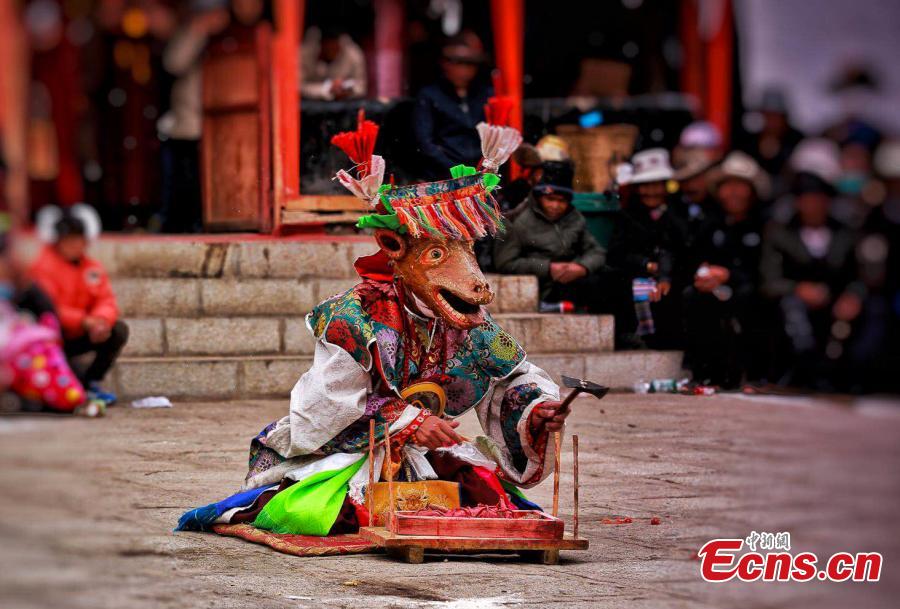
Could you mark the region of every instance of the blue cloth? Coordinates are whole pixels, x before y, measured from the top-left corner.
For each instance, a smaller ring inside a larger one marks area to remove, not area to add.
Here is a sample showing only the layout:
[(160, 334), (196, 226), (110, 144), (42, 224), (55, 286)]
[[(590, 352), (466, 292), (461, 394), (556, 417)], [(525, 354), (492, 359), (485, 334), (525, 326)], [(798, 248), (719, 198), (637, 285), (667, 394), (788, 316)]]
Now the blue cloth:
[(263, 492), (276, 488), (277, 484), (239, 492), (221, 501), (190, 510), (181, 516), (175, 531), (207, 531), (223, 513), (235, 508), (246, 508), (252, 506)]
[(430, 179), (446, 179), (450, 167), (459, 164), (476, 166), (481, 158), (480, 139), (475, 127), (480, 122), (485, 120), (484, 107), (492, 93), (491, 87), (477, 79), (470, 86), (466, 96), (461, 99), (450, 83), (442, 78), (439, 82), (423, 88), (417, 96), (413, 118), (413, 126), (418, 149), (426, 162), (426, 177)]

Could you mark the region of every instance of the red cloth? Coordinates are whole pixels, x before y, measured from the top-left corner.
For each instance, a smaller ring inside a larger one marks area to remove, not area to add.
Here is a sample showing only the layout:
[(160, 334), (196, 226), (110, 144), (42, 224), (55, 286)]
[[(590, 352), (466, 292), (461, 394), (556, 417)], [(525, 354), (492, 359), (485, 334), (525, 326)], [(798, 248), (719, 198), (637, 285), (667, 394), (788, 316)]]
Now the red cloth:
[(354, 262), (354, 267), (359, 276), (364, 279), (369, 279), (377, 281), (392, 282), (394, 277), (393, 270), (390, 265), (390, 260), (381, 249), (377, 253), (359, 258)]
[(89, 316), (102, 318), (112, 326), (118, 320), (119, 310), (108, 276), (100, 263), (88, 257), (84, 257), (79, 264), (72, 264), (64, 259), (50, 246), (45, 246), (31, 268), (31, 276), (51, 299), (56, 309), (65, 338), (77, 338), (85, 334), (83, 326), (84, 319)]

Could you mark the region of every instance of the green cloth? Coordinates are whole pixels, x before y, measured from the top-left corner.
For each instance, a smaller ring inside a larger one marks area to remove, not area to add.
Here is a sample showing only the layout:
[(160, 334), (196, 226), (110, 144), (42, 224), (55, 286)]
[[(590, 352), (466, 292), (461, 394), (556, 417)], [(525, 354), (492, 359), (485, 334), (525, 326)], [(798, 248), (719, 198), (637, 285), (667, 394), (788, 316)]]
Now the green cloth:
[(266, 505), (257, 517), (253, 524), (257, 528), (269, 530), (275, 533), (322, 536), (326, 536), (336, 520), (349, 489), (349, 482), (366, 460), (362, 459), (342, 469), (319, 472), (304, 479), (276, 494)]

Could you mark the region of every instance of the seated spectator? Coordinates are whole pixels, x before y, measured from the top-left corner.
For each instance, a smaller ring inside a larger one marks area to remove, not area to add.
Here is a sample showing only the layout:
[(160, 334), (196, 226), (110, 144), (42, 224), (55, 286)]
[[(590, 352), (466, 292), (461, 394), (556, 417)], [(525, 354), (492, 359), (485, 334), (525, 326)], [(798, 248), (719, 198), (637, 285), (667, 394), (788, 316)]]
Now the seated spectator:
[(481, 143), (475, 126), (486, 119), (484, 107), (493, 90), (484, 79), (479, 78), (479, 68), (483, 62), (483, 53), (480, 41), (472, 35), (461, 35), (449, 39), (443, 46), (440, 66), (442, 75), (436, 83), (423, 88), (417, 97), (413, 118), (413, 128), (419, 150), (423, 156), (425, 177), (429, 179), (447, 178), (449, 168), (458, 164), (476, 166), (481, 158)]
[(857, 280), (854, 233), (830, 217), (829, 213), (835, 190), (822, 176), (802, 171), (795, 176), (792, 190), (794, 195), (795, 215), (787, 224), (773, 223), (765, 234), (761, 258), (762, 293), (778, 305), (791, 356), (786, 364), (787, 372), (780, 383), (826, 390), (833, 388), (833, 373), (850, 335), (850, 324), (861, 312), (863, 287)]
[(679, 141), (673, 153), (673, 161), (676, 166), (684, 166), (689, 158), (700, 156), (712, 162), (717, 162), (722, 159), (723, 152), (722, 148), (723, 140), (721, 132), (713, 123), (703, 120), (699, 120), (691, 123), (683, 129), (679, 137)]
[(686, 152), (682, 158), (682, 165), (675, 172), (674, 178), (679, 184), (679, 193), (674, 199), (671, 211), (680, 221), (685, 230), (681, 248), (684, 254), (676, 269), (677, 281), (678, 286), (689, 286), (693, 281), (693, 274), (702, 261), (698, 256), (698, 244), (709, 239), (711, 231), (721, 222), (722, 210), (710, 192), (710, 177), (717, 165), (717, 161), (711, 158), (706, 152), (693, 149)]
[(46, 408), (61, 412), (72, 412), (85, 401), (84, 389), (70, 369), (63, 352), (59, 324), (45, 297), (33, 286), (23, 290), (27, 282), (11, 252), (9, 244), (9, 225), (5, 216), (0, 212), (0, 396), (5, 408), (11, 407), (16, 410), (36, 411)]
[(302, 82), (301, 87), (301, 95), (305, 98), (323, 100), (359, 99), (365, 97), (367, 92), (367, 81), (365, 57), (361, 49), (346, 32), (335, 26), (321, 28), (313, 27), (308, 29), (303, 38), (300, 62)]
[(747, 122), (748, 137), (743, 149), (754, 158), (764, 171), (775, 178), (776, 182), (774, 191), (776, 195), (782, 194), (783, 190), (780, 183), (780, 178), (795, 148), (803, 138), (803, 134), (791, 124), (787, 100), (784, 90), (771, 86), (764, 91), (752, 117), (756, 119)]
[(99, 384), (114, 363), (128, 339), (128, 326), (119, 318), (119, 310), (107, 275), (101, 264), (86, 255), (88, 243), (96, 238), (100, 231), (99, 219), (91, 208), (83, 205), (64, 210), (49, 208), (38, 217), (39, 232), (46, 244), (31, 267), (30, 274), (52, 301), (62, 328), (66, 355), (70, 358), (88, 353), (94, 353), (94, 359), (84, 371), (78, 375), (83, 384), (104, 401), (114, 402), (115, 397), (101, 391)]
[(521, 168), (520, 177), (508, 184), (500, 193), (500, 204), (506, 218), (513, 221), (530, 203), (529, 198), (535, 185), (541, 181), (545, 163), (569, 163), (571, 160), (566, 142), (556, 135), (548, 135), (541, 138), (536, 145), (522, 144), (512, 158)]
[(897, 393), (900, 389), (900, 379), (895, 372), (900, 369), (900, 140), (889, 139), (879, 145), (873, 158), (873, 170), (884, 186), (883, 198), (871, 211), (864, 224), (857, 251), (861, 279), (867, 290), (859, 320), (854, 324), (855, 336), (849, 350), (848, 375), (854, 382), (849, 388), (854, 391), (876, 391)]
[(701, 263), (693, 268), (692, 284), (683, 291), (686, 327), (686, 364), (692, 371), (694, 381), (730, 388), (739, 386), (745, 374), (751, 382), (763, 381), (766, 376), (764, 317), (758, 292), (758, 281), (762, 228), (758, 202), (766, 197), (769, 189), (768, 178), (752, 158), (741, 152), (731, 152), (711, 177), (711, 190), (724, 214), (696, 246), (696, 254)]
[(633, 172), (628, 181), (629, 196), (617, 218), (609, 244), (607, 262), (617, 274), (617, 280), (607, 288), (618, 293), (615, 302), (633, 301), (633, 306), (617, 308), (616, 327), (621, 347), (641, 347), (645, 341), (652, 346), (665, 348), (674, 347), (680, 342), (681, 324), (677, 298), (671, 292), (675, 266), (676, 249), (684, 234), (684, 226), (671, 211), (667, 183), (674, 176), (667, 151), (659, 147), (636, 153), (632, 159)]
[(598, 313), (601, 307), (600, 299), (603, 290), (599, 283), (599, 273), (604, 263), (605, 252), (588, 230), (585, 219), (571, 204), (574, 193), (572, 187), (574, 172), (571, 163), (546, 163), (542, 179), (527, 200), (527, 206), (507, 228), (507, 233), (497, 239), (494, 256), (497, 270), (503, 273), (536, 275), (540, 283), (540, 298), (543, 303), (571, 302), (576, 307)]

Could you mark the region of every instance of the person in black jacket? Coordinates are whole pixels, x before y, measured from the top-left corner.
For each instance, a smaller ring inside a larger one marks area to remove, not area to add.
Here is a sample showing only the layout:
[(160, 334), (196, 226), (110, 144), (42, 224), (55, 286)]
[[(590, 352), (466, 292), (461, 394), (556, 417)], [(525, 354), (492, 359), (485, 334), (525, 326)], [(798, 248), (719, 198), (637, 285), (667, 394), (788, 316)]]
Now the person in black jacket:
[(481, 157), (481, 143), (475, 126), (485, 119), (484, 107), (492, 93), (491, 87), (478, 76), (483, 57), (479, 42), (471, 36), (462, 35), (450, 39), (443, 46), (441, 64), (442, 76), (436, 83), (423, 88), (417, 96), (413, 117), (413, 129), (419, 151), (423, 156), (425, 177), (430, 180), (448, 178), (450, 168), (458, 164), (477, 165)]
[[(653, 347), (676, 348), (681, 341), (681, 320), (677, 297), (672, 292), (676, 253), (685, 231), (683, 225), (671, 211), (667, 183), (673, 176), (666, 149), (656, 148), (636, 153), (632, 160), (634, 171), (628, 183), (631, 195), (616, 219), (608, 250), (607, 262), (612, 269), (610, 289), (625, 295), (616, 301), (633, 300), (635, 306), (622, 308), (616, 315), (617, 338), (621, 348), (639, 348), (644, 340)], [(642, 315), (639, 325), (638, 312)]]
[(793, 190), (796, 214), (787, 224), (772, 223), (764, 236), (760, 268), (763, 294), (778, 305), (791, 357), (781, 383), (831, 390), (846, 341), (852, 335), (852, 323), (861, 312), (865, 286), (857, 280), (856, 239), (853, 232), (830, 217), (829, 211), (834, 193), (833, 187), (822, 178), (811, 173), (801, 172), (794, 179)]
[(762, 227), (758, 203), (768, 195), (768, 178), (752, 158), (741, 152), (731, 152), (711, 177), (711, 190), (723, 213), (720, 220), (709, 230), (705, 232), (695, 247), (695, 257), (699, 262), (690, 269), (693, 275), (691, 283), (684, 291), (684, 316), (687, 329), (685, 363), (692, 370), (694, 382), (737, 388), (746, 373), (747, 381), (756, 382), (766, 379), (766, 344), (762, 304), (758, 290)]
[(541, 302), (550, 303), (571, 302), (576, 306), (597, 314), (604, 308), (602, 287), (599, 273), (604, 266), (605, 252), (588, 230), (584, 217), (571, 204), (574, 193), (572, 188), (574, 173), (571, 163), (546, 163), (541, 182), (534, 188), (522, 211), (507, 228), (507, 234), (497, 238), (494, 257), (497, 270), (502, 273), (536, 275), (539, 281)]

